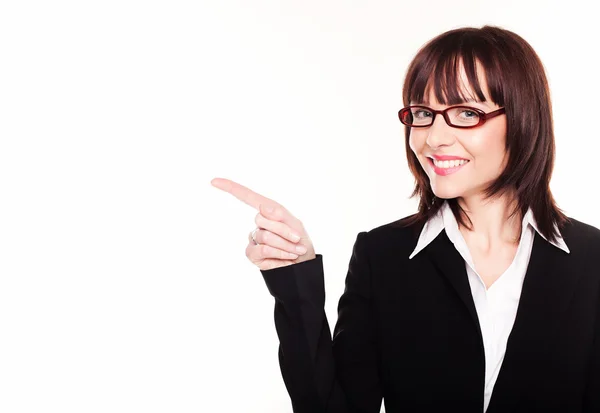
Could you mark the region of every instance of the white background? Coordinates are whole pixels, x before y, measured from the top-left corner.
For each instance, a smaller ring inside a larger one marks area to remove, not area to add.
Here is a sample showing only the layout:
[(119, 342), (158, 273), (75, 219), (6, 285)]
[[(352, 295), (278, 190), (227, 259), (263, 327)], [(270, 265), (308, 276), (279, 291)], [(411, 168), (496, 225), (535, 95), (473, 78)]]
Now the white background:
[(2, 1), (0, 8), (0, 412), (292, 412), (279, 369), (272, 299), (257, 268), (243, 254), (256, 211), (210, 185), (212, 177), (228, 177), (282, 203), (302, 220), (324, 260), (327, 295), (326, 309), (332, 329), (355, 234), (414, 213), (416, 204), (407, 198), (414, 184), (406, 166), (402, 127), (397, 118), (405, 69), (419, 47), (434, 36), (453, 27), (495, 24), (519, 33), (534, 46), (547, 68), (554, 102), (557, 158), (552, 188), (560, 206), (572, 217), (600, 227), (596, 201), (599, 141), (597, 64), (598, 32), (590, 1), (293, 1), (288, 0), (120, 1)]

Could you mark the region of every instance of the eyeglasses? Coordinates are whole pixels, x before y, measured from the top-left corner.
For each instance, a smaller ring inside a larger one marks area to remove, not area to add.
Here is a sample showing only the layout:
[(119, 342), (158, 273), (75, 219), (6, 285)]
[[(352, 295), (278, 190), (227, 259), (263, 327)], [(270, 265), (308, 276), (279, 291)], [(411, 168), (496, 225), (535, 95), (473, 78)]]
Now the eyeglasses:
[(401, 109), (398, 113), (400, 121), (405, 125), (412, 127), (427, 127), (432, 125), (435, 119), (436, 115), (441, 114), (449, 126), (462, 129), (473, 128), (482, 125), (489, 119), (499, 115), (505, 113), (505, 108), (501, 108), (492, 112), (487, 113), (477, 108), (466, 106), (455, 106), (449, 107), (444, 110), (435, 110), (425, 106), (413, 105)]

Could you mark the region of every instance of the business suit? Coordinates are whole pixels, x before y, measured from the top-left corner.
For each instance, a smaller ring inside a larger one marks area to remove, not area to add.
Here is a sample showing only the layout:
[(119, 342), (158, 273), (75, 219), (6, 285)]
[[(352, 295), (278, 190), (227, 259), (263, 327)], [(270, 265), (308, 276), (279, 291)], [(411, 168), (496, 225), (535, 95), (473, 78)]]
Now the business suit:
[[(379, 413), (383, 397), (387, 413), (406, 412), (482, 412), (485, 363), (480, 327), (466, 276), (464, 261), (443, 231), (419, 254), (409, 261), (408, 256), (415, 247), (420, 229), (415, 226), (403, 226), (397, 221), (357, 235), (347, 273), (345, 290), (339, 302), (333, 341), (324, 311), (325, 294), (322, 255), (305, 262), (261, 272), (275, 301), (275, 323), (280, 342), (279, 357), (282, 374), (295, 412)], [(514, 325), (509, 338), (504, 359), (487, 412), (600, 412), (600, 272), (596, 259), (600, 250), (600, 230), (572, 219), (560, 232), (572, 253), (566, 254), (551, 245), (536, 233)]]

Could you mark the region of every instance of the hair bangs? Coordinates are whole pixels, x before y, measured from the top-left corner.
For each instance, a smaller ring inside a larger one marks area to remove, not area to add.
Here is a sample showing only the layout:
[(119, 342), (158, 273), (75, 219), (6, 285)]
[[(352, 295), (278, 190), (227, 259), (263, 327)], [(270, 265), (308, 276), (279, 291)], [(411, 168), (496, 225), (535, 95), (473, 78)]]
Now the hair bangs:
[[(445, 39), (440, 39), (438, 43), (433, 42), (426, 48), (422, 50), (410, 69), (406, 79), (404, 101), (405, 105), (420, 103), (429, 104), (429, 98), (432, 92), (438, 102), (444, 105), (456, 105), (471, 102), (487, 102), (484, 91), (486, 87), (492, 102), (501, 106), (504, 104), (502, 71), (499, 64), (492, 59), (489, 52), (490, 45), (483, 42), (474, 41), (463, 33), (462, 38), (457, 39), (452, 36)], [(478, 75), (478, 65), (486, 78), (480, 79)]]

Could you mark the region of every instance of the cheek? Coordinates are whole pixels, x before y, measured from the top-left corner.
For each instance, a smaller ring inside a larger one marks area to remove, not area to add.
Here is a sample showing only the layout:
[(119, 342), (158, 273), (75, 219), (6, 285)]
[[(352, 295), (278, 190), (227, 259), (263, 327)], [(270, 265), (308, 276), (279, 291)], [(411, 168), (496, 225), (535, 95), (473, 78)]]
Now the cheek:
[(481, 171), (486, 170), (493, 174), (500, 173), (505, 161), (505, 155), (506, 151), (505, 144), (506, 140), (505, 135), (498, 133), (496, 134), (485, 134), (474, 136), (466, 143), (464, 145), (465, 149), (472, 155), (475, 160), (477, 169)]
[(409, 134), (409, 146), (411, 150), (415, 153), (417, 152), (416, 148), (416, 144), (414, 135), (411, 131)]
[(425, 160), (422, 154), (426, 140), (426, 136), (419, 132), (415, 133), (411, 132), (409, 138), (409, 146), (419, 163), (427, 174), (428, 168), (423, 164)]
[(409, 136), (409, 145), (411, 149), (417, 156), (417, 158), (419, 154), (422, 150), (425, 143), (426, 138), (424, 134), (419, 131), (415, 131), (414, 129), (410, 131)]

